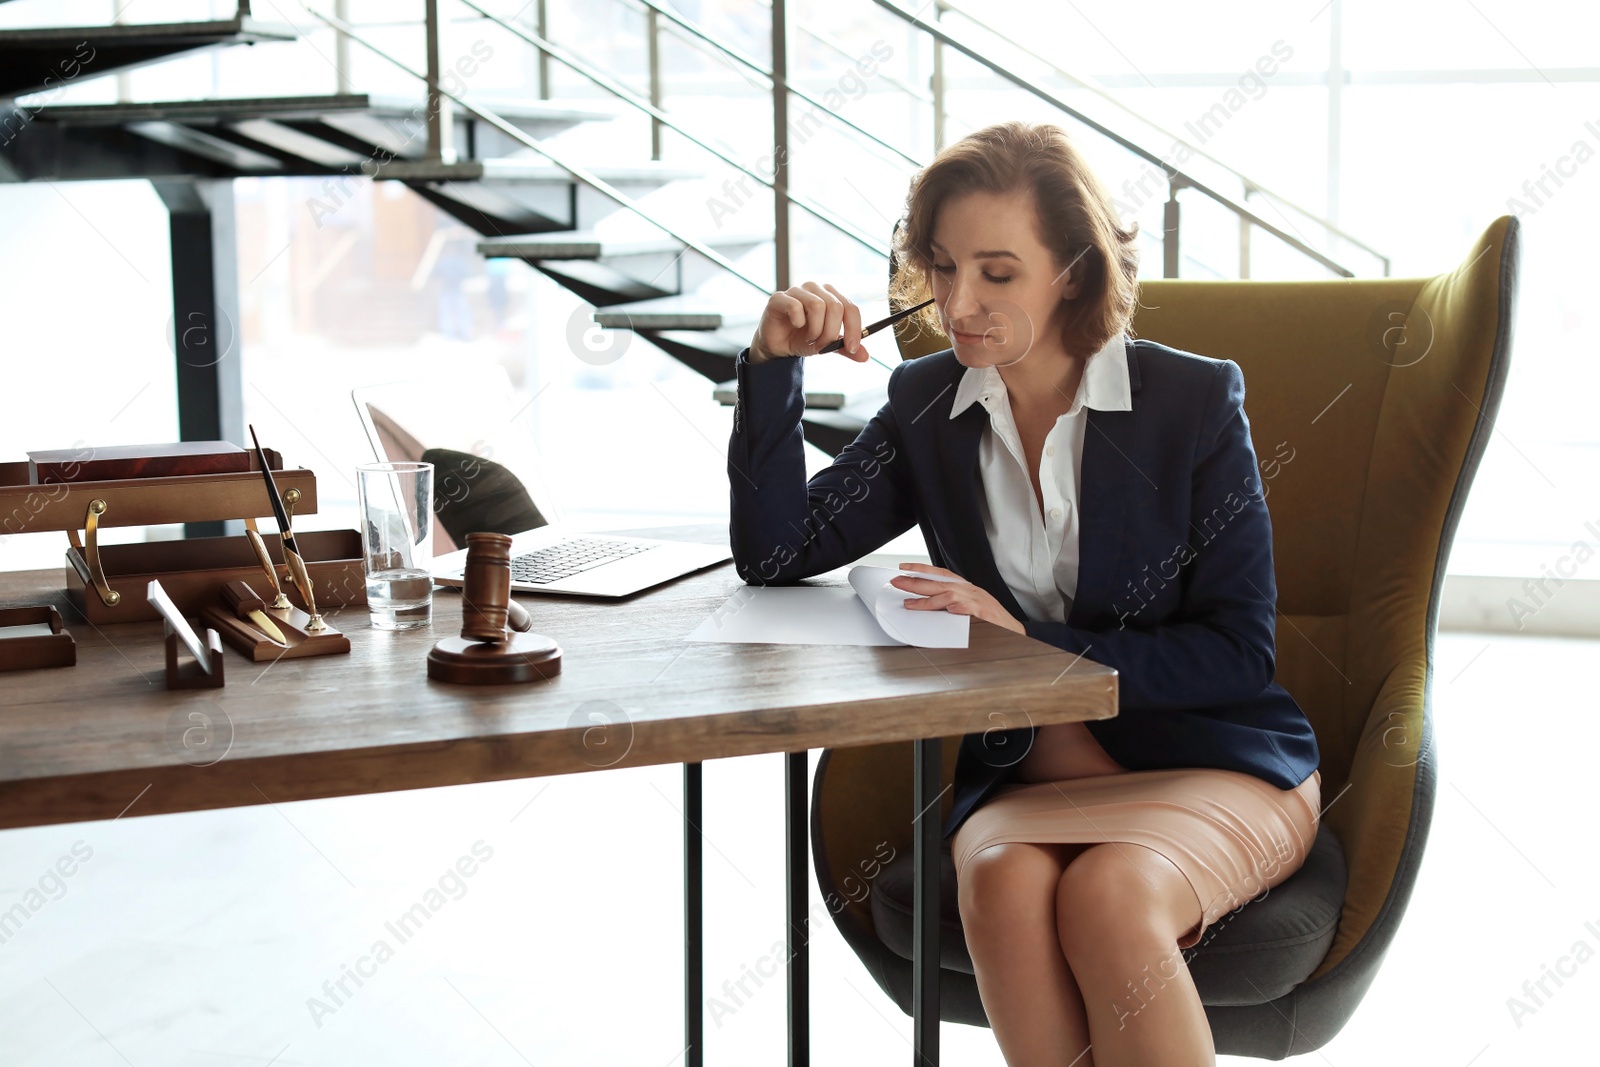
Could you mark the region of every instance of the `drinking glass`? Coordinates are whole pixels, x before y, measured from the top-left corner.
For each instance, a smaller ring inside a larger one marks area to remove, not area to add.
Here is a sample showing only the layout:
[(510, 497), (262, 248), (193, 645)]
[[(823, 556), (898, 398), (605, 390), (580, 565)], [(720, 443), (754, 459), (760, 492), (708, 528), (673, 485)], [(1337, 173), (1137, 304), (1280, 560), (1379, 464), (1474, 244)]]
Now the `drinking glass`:
[(357, 483), (370, 623), (377, 629), (403, 630), (426, 625), (431, 621), (433, 522), (434, 464), (422, 462), (367, 463), (357, 467)]

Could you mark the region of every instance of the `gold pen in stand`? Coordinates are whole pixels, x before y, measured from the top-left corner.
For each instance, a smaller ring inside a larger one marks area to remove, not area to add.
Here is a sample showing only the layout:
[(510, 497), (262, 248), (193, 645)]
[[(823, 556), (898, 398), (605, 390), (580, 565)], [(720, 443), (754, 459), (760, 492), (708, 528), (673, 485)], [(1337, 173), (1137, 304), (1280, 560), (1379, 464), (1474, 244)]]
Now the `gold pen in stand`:
[(275, 565), (271, 559), (264, 541), (259, 533), (254, 527), (254, 518), (246, 523), (246, 535), (266, 576), (271, 590), (275, 598), (271, 605), (275, 609), (282, 609), (292, 606), (281, 587)]
[(310, 620), (306, 627), (307, 632), (317, 632), (328, 628), (316, 607), (311, 580), (293, 535), (283, 501), (274, 480), (264, 452), (259, 443), (252, 424), (249, 428), (266, 484), (269, 498), (279, 528), (284, 557), (290, 572), (291, 579), (301, 593)]

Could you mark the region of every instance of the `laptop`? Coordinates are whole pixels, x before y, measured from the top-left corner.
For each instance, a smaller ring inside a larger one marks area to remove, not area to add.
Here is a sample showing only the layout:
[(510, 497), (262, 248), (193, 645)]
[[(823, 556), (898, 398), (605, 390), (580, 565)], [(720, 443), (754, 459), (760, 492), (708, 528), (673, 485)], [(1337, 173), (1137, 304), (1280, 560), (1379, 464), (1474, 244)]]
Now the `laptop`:
[[(457, 365), (448, 374), (357, 388), (351, 394), (369, 445), (378, 461), (418, 460), (425, 451), (448, 449), (455, 462), (435, 465), (435, 545), (450, 546), (453, 542), (439, 516), (460, 520), (462, 513), (448, 510), (472, 500), (481, 512), (485, 497), (493, 497), (494, 529), (512, 535), (512, 591), (611, 598), (626, 596), (732, 558), (726, 545), (679, 542), (581, 530), (566, 522), (545, 477), (545, 470), (534, 443), (533, 403), (518, 393), (502, 367)], [(430, 567), (436, 584), (452, 587), (464, 585), (465, 541), (457, 549), (436, 555)]]

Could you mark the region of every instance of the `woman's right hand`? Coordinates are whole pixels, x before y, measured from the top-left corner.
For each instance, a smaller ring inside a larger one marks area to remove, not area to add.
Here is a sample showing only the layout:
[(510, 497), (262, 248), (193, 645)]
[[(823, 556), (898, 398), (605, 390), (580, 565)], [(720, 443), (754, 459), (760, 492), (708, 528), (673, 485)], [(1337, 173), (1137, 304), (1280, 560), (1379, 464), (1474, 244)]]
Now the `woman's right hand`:
[(811, 355), (842, 335), (845, 343), (839, 353), (858, 362), (866, 362), (869, 356), (861, 341), (861, 317), (859, 308), (830, 284), (809, 281), (771, 295), (751, 342), (748, 359), (752, 363), (761, 363), (773, 358)]

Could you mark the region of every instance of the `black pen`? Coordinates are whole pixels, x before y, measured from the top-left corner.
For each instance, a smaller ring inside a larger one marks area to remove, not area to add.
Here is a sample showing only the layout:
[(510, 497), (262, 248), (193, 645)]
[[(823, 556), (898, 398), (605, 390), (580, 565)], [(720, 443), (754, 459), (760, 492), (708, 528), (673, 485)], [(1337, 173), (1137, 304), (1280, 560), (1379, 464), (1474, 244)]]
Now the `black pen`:
[(251, 425), (249, 429), (266, 485), (268, 495), (274, 515), (279, 527), (281, 547), (293, 582), (299, 590), (310, 619), (305, 629), (313, 634), (327, 628), (315, 604), (312, 581), (293, 534), (282, 498), (268, 464), (267, 458)]
[[(906, 308), (870, 325), (863, 328), (861, 335), (862, 339), (884, 328), (894, 324), (934, 302), (933, 297), (915, 306)], [(834, 352), (843, 348), (845, 339), (841, 337), (824, 346), (819, 350), (818, 354)]]
[(293, 536), (286, 510), (279, 491), (270, 470), (267, 458), (251, 424), (248, 428), (255, 447), (259, 464), (265, 479), (270, 504), (279, 529), (281, 545), (291, 551), (298, 553), (298, 548)]

